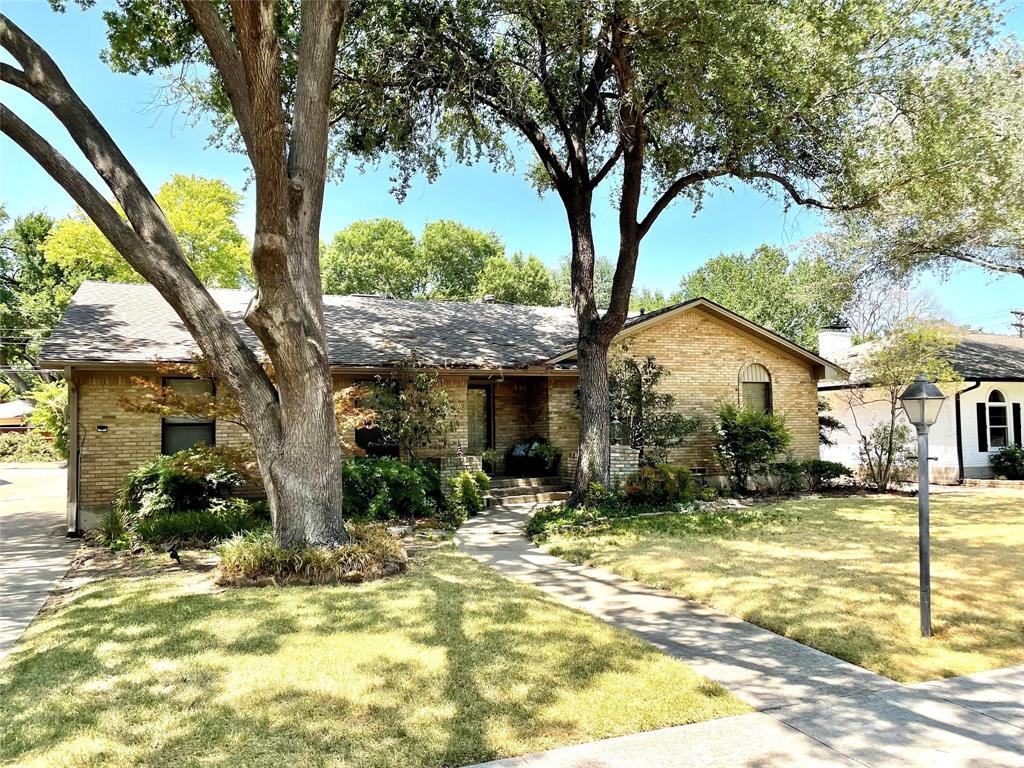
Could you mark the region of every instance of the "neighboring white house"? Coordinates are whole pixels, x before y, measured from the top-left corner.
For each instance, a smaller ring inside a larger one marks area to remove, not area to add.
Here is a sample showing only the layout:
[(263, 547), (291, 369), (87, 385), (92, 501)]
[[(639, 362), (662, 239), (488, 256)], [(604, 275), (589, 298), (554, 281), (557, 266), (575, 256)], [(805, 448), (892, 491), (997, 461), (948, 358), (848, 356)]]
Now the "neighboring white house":
[[(952, 390), (942, 389), (947, 396), (937, 422), (930, 430), (931, 478), (933, 482), (951, 484), (970, 478), (992, 478), (989, 457), (1005, 446), (1022, 444), (1021, 412), (1024, 401), (1024, 339), (1008, 335), (968, 333), (949, 354), (949, 362), (964, 381)], [(846, 331), (827, 330), (819, 334), (819, 354), (852, 372), (848, 382), (821, 382), (820, 395), (832, 406), (832, 414), (847, 427), (832, 436), (836, 446), (822, 448), (822, 458), (841, 462), (852, 467), (860, 465), (858, 428), (866, 433), (877, 423), (888, 419), (889, 407), (887, 396), (877, 397), (857, 364), (874, 344), (851, 345), (851, 334)], [(858, 388), (859, 398), (848, 397), (851, 388)], [(866, 401), (851, 407), (851, 399)], [(902, 412), (899, 419), (907, 423)]]

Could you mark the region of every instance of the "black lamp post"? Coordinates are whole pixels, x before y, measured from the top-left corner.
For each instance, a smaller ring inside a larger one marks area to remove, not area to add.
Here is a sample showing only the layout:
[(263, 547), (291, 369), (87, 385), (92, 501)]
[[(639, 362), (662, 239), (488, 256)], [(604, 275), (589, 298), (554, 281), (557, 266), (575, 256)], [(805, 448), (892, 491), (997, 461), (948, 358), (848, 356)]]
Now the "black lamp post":
[(919, 530), (920, 606), (920, 623), (922, 636), (931, 637), (930, 568), (928, 430), (935, 423), (945, 397), (940, 390), (922, 374), (910, 384), (899, 398), (909, 421), (916, 427), (918, 436)]

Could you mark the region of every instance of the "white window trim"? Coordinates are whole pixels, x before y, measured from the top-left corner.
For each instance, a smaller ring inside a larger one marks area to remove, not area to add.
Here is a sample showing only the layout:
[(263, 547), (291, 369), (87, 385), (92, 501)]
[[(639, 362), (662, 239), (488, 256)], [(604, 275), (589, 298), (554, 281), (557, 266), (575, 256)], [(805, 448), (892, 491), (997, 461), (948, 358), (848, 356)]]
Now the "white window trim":
[[(1005, 392), (998, 388), (992, 388), (988, 393), (985, 400), (986, 410), (988, 453), (998, 453), (1005, 447), (1012, 445), (1014, 437), (1012, 433), (1011, 412), (1010, 404), (1006, 397)], [(992, 409), (1002, 409), (1004, 416), (1004, 425), (993, 428), (992, 415)], [(994, 446), (993, 429), (1002, 430), (1005, 434), (1005, 440), (1003, 446)], [(1002, 402), (992, 402), (990, 399), (994, 393), (998, 393), (1003, 398)]]

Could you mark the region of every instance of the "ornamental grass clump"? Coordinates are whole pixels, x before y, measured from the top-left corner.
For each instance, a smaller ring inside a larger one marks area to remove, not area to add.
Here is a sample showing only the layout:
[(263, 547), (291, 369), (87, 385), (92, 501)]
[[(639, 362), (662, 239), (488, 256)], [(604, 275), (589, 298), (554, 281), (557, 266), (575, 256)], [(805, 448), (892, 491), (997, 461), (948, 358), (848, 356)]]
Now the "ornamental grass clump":
[(408, 557), (400, 541), (380, 525), (361, 525), (349, 524), (348, 529), (352, 540), (337, 547), (322, 547), (303, 545), (283, 547), (275, 541), (272, 531), (266, 529), (237, 535), (223, 543), (218, 549), (221, 560), (217, 570), (217, 584), (233, 586), (264, 586), (271, 585), (356, 583), (395, 575), (406, 570)]

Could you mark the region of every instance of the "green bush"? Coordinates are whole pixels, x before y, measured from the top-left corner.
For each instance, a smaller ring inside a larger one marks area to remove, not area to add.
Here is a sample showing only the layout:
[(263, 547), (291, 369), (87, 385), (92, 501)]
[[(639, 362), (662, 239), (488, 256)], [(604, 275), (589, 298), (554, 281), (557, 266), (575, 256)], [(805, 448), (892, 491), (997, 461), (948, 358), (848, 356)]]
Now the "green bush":
[(766, 472), (778, 456), (786, 452), (793, 440), (782, 416), (744, 408), (730, 403), (720, 407), (716, 417), (715, 427), (718, 437), (714, 450), (717, 459), (727, 471), (734, 489), (741, 492), (747, 490), (748, 482), (753, 475)]
[(771, 474), (775, 480), (777, 490), (784, 493), (793, 493), (803, 490), (808, 482), (805, 473), (804, 462), (793, 460), (775, 463), (770, 467)]
[(135, 532), (142, 541), (149, 543), (180, 541), (207, 543), (226, 539), (236, 534), (267, 529), (270, 523), (269, 509), (265, 502), (240, 499), (213, 500), (207, 509), (161, 514), (142, 519), (134, 524)]
[(655, 466), (644, 466), (624, 478), (621, 489), (624, 496), (632, 505), (651, 505), (682, 502), (693, 498), (694, 484), (691, 474), (685, 467), (660, 464)]
[(126, 476), (120, 492), (118, 504), (123, 510), (140, 520), (153, 516), (207, 509), (214, 500), (230, 498), (244, 482), (244, 476), (235, 468), (236, 456), (235, 452), (204, 445), (200, 445), (169, 456), (161, 455), (141, 465)]
[(56, 461), (62, 458), (54, 442), (39, 430), (30, 429), (24, 432), (12, 432), (0, 433), (0, 463), (43, 462)]
[(132, 536), (130, 515), (115, 505), (101, 518), (98, 527), (89, 533), (89, 538), (93, 541), (114, 551), (126, 550), (131, 546)]
[(29, 423), (49, 435), (60, 458), (68, 458), (68, 386), (65, 380), (60, 379), (48, 382), (38, 382), (28, 396), (36, 404), (29, 418)]
[(437, 507), (427, 497), (432, 485), (432, 476), (427, 465), (411, 466), (393, 458), (354, 458), (346, 461), (343, 466), (343, 478), (344, 486), (343, 503), (344, 513), (347, 518), (359, 520), (389, 520), (427, 517), (435, 513)]
[(258, 579), (268, 577), (303, 583), (334, 583), (338, 581), (358, 581), (375, 578), (404, 569), (407, 556), (400, 542), (380, 525), (349, 525), (350, 542), (334, 548), (306, 546), (283, 547), (276, 543), (272, 532), (266, 529), (235, 535), (219, 547), (220, 562), (218, 570), (221, 581)]
[(989, 457), (989, 462), (995, 476), (1011, 480), (1024, 480), (1024, 448), (1016, 446), (1009, 446), (1002, 449), (997, 453)]
[(803, 461), (803, 471), (810, 489), (816, 491), (831, 487), (842, 478), (853, 478), (853, 473), (850, 468), (838, 462), (816, 459)]
[(445, 527), (454, 528), (462, 524), (468, 516), (477, 515), (484, 507), (484, 497), (490, 490), (490, 477), (483, 472), (474, 472), (464, 471), (448, 479), (449, 490), (441, 519)]

